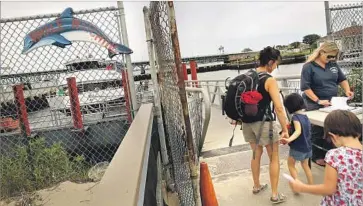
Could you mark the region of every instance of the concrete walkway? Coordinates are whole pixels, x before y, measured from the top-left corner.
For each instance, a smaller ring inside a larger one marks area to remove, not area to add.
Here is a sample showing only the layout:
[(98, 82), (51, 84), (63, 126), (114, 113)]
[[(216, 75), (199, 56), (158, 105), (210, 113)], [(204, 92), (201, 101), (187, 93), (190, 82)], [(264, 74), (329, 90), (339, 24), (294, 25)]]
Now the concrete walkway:
[[(202, 156), (200, 160), (208, 163), (210, 172), (212, 176), (215, 190), (220, 206), (225, 206), (244, 205), (248, 206), (271, 205), (270, 199), (270, 188), (269, 189), (258, 195), (253, 195), (251, 190), (253, 185), (252, 176), (250, 169), (250, 161), (252, 157), (252, 152), (249, 147), (244, 141), (242, 132), (238, 126), (235, 131), (235, 140), (232, 147), (228, 147), (229, 140), (232, 134), (233, 126), (228, 123), (228, 120), (223, 117), (219, 108), (213, 107), (211, 117), (211, 121), (203, 149)], [(279, 191), (286, 195), (288, 199), (286, 203), (280, 205), (287, 205), (306, 206), (319, 205), (322, 197), (306, 194), (294, 195), (290, 189), (287, 181), (282, 176), (283, 172), (289, 174), (287, 167), (286, 160), (289, 150), (288, 146), (280, 146), (281, 171), (279, 187)], [(261, 183), (268, 183), (270, 187), (269, 180), (268, 166), (269, 162), (268, 157), (265, 150), (261, 163)], [(312, 169), (315, 183), (322, 183), (324, 173), (323, 168), (313, 165)], [(297, 166), (301, 180), (305, 181), (306, 179), (301, 167)]]
[[(212, 106), (211, 111), (211, 117), (203, 148), (203, 151), (208, 151), (221, 148), (228, 147), (229, 141), (232, 136), (233, 128), (234, 130), (234, 125), (231, 125), (226, 117), (227, 116), (222, 116), (222, 113), (220, 108), (216, 106)], [(235, 129), (235, 135), (233, 143), (233, 145), (240, 145), (245, 144), (245, 143), (239, 124)]]

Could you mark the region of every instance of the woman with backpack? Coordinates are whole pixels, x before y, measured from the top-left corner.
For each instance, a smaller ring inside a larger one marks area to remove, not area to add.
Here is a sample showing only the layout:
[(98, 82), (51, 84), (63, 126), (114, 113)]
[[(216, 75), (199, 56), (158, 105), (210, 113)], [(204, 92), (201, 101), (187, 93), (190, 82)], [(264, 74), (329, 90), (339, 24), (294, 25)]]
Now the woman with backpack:
[[(332, 41), (326, 41), (312, 53), (303, 67), (301, 73), (301, 91), (304, 91), (303, 96), (306, 102), (307, 111), (315, 110), (330, 105), (330, 101), (333, 97), (338, 95), (338, 85), (340, 85), (344, 91), (346, 96), (350, 98), (353, 98), (353, 93), (350, 88), (345, 76), (336, 62), (339, 53), (339, 49), (336, 43)], [(326, 151), (316, 147), (316, 145), (326, 150), (329, 150), (333, 148), (332, 144), (323, 139), (324, 130), (323, 127), (312, 125), (311, 129), (311, 133), (313, 145), (313, 152), (312, 161), (321, 166), (325, 166), (324, 156), (325, 158)]]
[[(281, 203), (286, 201), (286, 197), (282, 194), (278, 192), (278, 186), (280, 169), (279, 154), (279, 136), (278, 132), (275, 128), (275, 117), (276, 115), (282, 129), (281, 136), (283, 138), (288, 138), (288, 132), (286, 116), (277, 82), (271, 75), (271, 74), (277, 67), (281, 59), (280, 51), (271, 47), (267, 47), (260, 51), (259, 58), (259, 66), (256, 70), (259, 77), (257, 91), (252, 91), (261, 97), (257, 105), (256, 114), (252, 115), (244, 115), (242, 118), (242, 128), (245, 141), (249, 143), (254, 153), (253, 158), (251, 161), (251, 167), (254, 184), (253, 189), (253, 194), (258, 194), (267, 188), (267, 184), (261, 184), (259, 179), (260, 175), (260, 164), (264, 146), (266, 148), (270, 160), (269, 170), (272, 193), (270, 200), (273, 204)], [(245, 97), (245, 100), (242, 94), (241, 99), (246, 102), (249, 98)], [(274, 111), (271, 106), (273, 102)]]

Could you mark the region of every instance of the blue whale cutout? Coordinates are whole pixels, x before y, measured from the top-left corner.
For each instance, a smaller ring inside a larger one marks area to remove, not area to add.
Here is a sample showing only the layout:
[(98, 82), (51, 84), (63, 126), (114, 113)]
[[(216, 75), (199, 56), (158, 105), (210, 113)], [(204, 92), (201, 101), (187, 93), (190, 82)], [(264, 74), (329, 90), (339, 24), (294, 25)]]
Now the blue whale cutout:
[(24, 47), (21, 54), (26, 54), (37, 48), (48, 45), (54, 45), (59, 47), (64, 48), (68, 45), (72, 45), (72, 41), (81, 41), (92, 42), (104, 47), (108, 50), (108, 56), (111, 58), (119, 54), (130, 54), (134, 52), (131, 49), (125, 46), (111, 41), (98, 27), (91, 23), (77, 18), (72, 16), (74, 13), (72, 8), (67, 8), (62, 12), (61, 16), (52, 21), (41, 26), (27, 34), (24, 39)]

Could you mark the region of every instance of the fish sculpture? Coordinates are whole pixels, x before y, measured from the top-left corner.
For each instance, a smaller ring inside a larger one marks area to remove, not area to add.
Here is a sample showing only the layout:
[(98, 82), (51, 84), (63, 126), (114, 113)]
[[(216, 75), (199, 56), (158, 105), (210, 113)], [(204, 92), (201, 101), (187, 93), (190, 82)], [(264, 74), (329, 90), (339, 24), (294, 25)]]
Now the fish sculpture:
[(43, 46), (52, 45), (62, 48), (64, 48), (69, 45), (72, 45), (72, 41), (83, 41), (95, 43), (101, 46), (106, 48), (108, 51), (108, 56), (111, 58), (116, 55), (123, 54), (130, 54), (134, 52), (131, 49), (121, 44), (113, 42), (106, 36), (104, 32), (100, 30), (97, 26), (87, 21), (74, 17), (74, 13), (72, 8), (66, 8), (59, 17), (52, 21), (41, 26), (27, 34), (24, 39), (24, 46), (21, 54), (27, 54), (35, 49)]

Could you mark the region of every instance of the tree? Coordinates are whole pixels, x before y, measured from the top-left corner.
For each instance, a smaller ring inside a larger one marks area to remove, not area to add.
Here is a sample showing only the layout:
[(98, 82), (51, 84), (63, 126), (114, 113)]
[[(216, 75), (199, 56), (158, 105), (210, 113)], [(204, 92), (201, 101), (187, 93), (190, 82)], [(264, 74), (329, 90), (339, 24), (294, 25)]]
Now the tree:
[(281, 50), (285, 48), (287, 46), (281, 45), (276, 45), (275, 47), (276, 49)]
[(251, 52), (253, 50), (249, 48), (246, 48), (241, 51), (243, 52)]
[(313, 44), (319, 39), (321, 38), (319, 35), (315, 34), (311, 34), (307, 35), (303, 37), (303, 41), (302, 42), (306, 44), (312, 45)]
[(318, 48), (318, 43), (316, 42), (311, 45), (311, 49), (314, 49)]
[(289, 46), (295, 49), (299, 47), (301, 43), (299, 42), (294, 42), (289, 45)]

